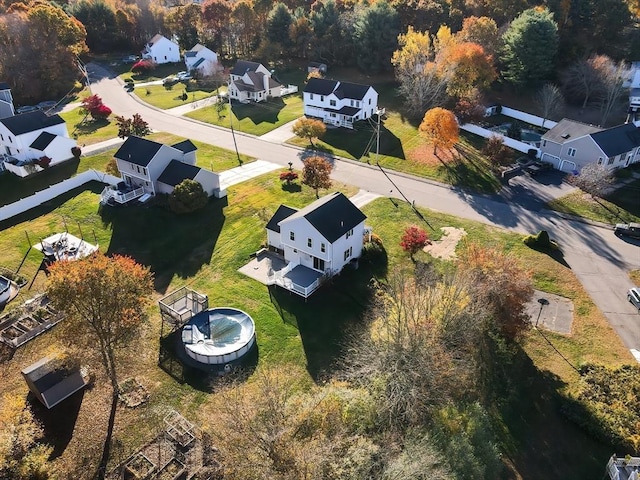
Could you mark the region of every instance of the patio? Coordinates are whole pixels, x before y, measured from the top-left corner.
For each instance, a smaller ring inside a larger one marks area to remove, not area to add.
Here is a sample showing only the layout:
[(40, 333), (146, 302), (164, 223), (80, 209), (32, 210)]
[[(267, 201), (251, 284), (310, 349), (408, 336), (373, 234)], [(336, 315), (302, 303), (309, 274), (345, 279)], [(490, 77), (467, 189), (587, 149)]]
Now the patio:
[(98, 247), (87, 242), (67, 232), (55, 234), (42, 240), (32, 247), (37, 250), (41, 251), (47, 259), (54, 260), (75, 260), (83, 258), (90, 255), (98, 250)]

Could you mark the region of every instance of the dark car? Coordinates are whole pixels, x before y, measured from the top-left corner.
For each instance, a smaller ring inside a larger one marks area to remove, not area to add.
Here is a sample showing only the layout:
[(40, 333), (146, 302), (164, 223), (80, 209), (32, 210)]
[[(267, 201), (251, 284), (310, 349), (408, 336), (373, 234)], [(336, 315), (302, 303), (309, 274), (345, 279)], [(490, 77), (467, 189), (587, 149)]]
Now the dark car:
[(632, 223), (634, 222), (626, 224), (616, 224), (614, 228), (614, 233), (617, 235), (623, 235), (628, 236), (634, 238), (640, 238), (640, 223)]
[(554, 166), (550, 163), (541, 161), (535, 161), (530, 164), (525, 166), (524, 169), (530, 176), (535, 176), (543, 172), (552, 170)]

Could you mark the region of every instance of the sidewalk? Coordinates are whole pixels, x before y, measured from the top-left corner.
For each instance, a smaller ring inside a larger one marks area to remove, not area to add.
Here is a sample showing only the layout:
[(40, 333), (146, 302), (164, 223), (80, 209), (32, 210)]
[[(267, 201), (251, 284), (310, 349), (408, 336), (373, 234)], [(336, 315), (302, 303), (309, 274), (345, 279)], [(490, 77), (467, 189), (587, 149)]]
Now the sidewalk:
[(299, 119), (296, 119), (281, 126), (259, 137), (262, 140), (268, 141), (274, 143), (285, 143), (289, 139), (295, 135), (292, 131), (292, 125)]
[(220, 183), (220, 189), (225, 190), (229, 187), (243, 182), (261, 175), (278, 169), (282, 169), (281, 165), (261, 160), (256, 160), (256, 161), (242, 165), (219, 173)]
[(218, 98), (216, 95), (215, 95), (193, 102), (189, 103), (176, 107), (169, 109), (163, 111), (167, 113), (176, 116), (181, 116), (194, 110), (210, 106), (216, 103)]
[(87, 156), (101, 153), (116, 147), (118, 147), (124, 143), (124, 140), (118, 137), (104, 141), (86, 146), (80, 146), (82, 151), (82, 155)]

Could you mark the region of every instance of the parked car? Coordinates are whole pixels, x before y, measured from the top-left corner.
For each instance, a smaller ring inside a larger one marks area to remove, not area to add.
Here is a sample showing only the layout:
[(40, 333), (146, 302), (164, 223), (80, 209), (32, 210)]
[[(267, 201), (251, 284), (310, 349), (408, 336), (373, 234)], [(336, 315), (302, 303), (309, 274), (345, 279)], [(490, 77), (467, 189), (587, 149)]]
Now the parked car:
[(129, 55), (122, 58), (121, 61), (124, 64), (128, 64), (135, 63), (138, 59), (139, 57), (136, 55)]
[(548, 162), (538, 161), (534, 161), (524, 167), (524, 170), (532, 177), (537, 175), (543, 172), (548, 171), (553, 169), (553, 165)]
[(16, 114), (19, 114), (30, 113), (38, 110), (38, 107), (34, 106), (22, 106), (20, 107), (19, 107), (15, 110)]
[(185, 71), (181, 71), (176, 74), (176, 79), (177, 77), (178, 81), (182, 81), (189, 80), (193, 78), (191, 74), (189, 72)]
[(37, 104), (37, 108), (44, 111), (50, 110), (58, 104), (58, 103), (59, 102), (51, 100), (53, 101), (44, 101)]
[(630, 301), (639, 311), (640, 313), (640, 288), (635, 287), (637, 288), (632, 288), (628, 291), (627, 295), (628, 301)]
[(172, 85), (178, 82), (179, 81), (177, 77), (172, 75), (167, 77), (166, 77), (162, 80), (162, 84), (165, 85)]
[(624, 224), (620, 223), (615, 225), (614, 229), (614, 233), (619, 236), (624, 235), (634, 238), (640, 238), (640, 223), (636, 223), (630, 222), (632, 223)]

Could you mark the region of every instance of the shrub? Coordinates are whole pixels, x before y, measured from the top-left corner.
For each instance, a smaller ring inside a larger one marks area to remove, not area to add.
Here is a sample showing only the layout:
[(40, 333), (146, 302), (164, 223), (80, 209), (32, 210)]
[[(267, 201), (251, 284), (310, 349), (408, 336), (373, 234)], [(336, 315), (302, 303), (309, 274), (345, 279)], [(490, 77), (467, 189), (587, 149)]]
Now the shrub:
[(527, 246), (531, 248), (539, 250), (552, 249), (557, 249), (558, 247), (555, 242), (551, 241), (547, 231), (541, 230), (535, 235), (528, 235), (523, 239), (523, 243)]
[(505, 146), (502, 137), (497, 135), (491, 135), (482, 149), (482, 153), (490, 160), (494, 167), (506, 165), (510, 162), (510, 153), (509, 148)]
[(298, 179), (298, 175), (296, 172), (288, 171), (284, 171), (286, 172), (281, 172), (279, 176), (280, 181), (285, 181), (287, 185), (290, 185), (292, 181), (294, 181)]
[(415, 253), (416, 253), (425, 246), (431, 243), (427, 232), (423, 229), (415, 225), (413, 225), (406, 228), (402, 236), (400, 244), (404, 251), (409, 252), (411, 259)]
[(49, 157), (45, 155), (36, 160), (36, 164), (41, 167), (44, 168), (48, 168), (50, 164), (52, 159)]
[(533, 148), (529, 149), (528, 148), (527, 155), (530, 159), (535, 159), (537, 155), (537, 149)]
[(76, 158), (80, 158), (82, 152), (81, 151), (80, 147), (76, 146), (75, 146), (71, 148), (71, 152), (74, 157)]
[(112, 112), (110, 108), (105, 105), (101, 105), (93, 112), (92, 113), (92, 117), (97, 120), (103, 120), (107, 119)]
[(175, 187), (169, 198), (169, 206), (172, 211), (177, 214), (188, 213), (195, 211), (204, 207), (208, 201), (208, 197), (201, 184), (195, 180), (185, 179)]
[(134, 72), (140, 72), (138, 73), (148, 72), (154, 69), (156, 65), (153, 61), (146, 59), (142, 59), (137, 62), (131, 67), (131, 71)]

